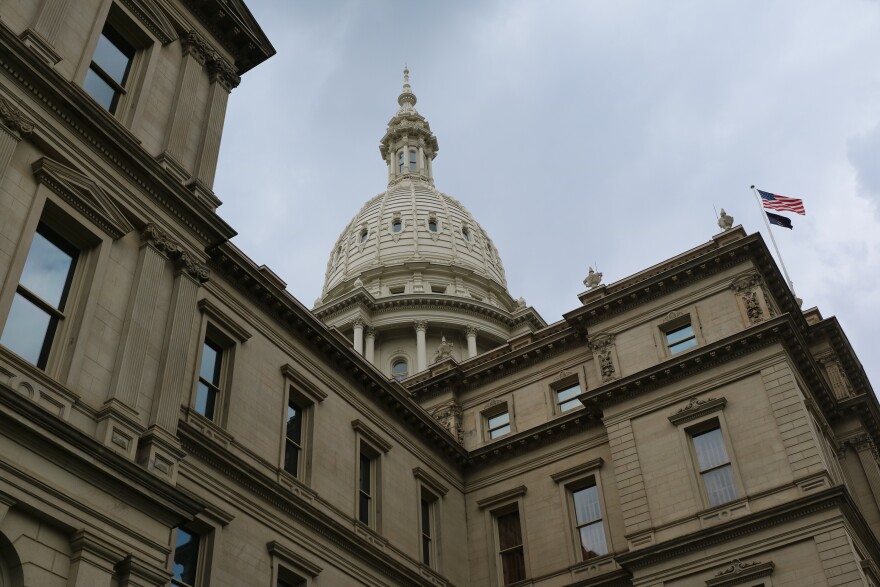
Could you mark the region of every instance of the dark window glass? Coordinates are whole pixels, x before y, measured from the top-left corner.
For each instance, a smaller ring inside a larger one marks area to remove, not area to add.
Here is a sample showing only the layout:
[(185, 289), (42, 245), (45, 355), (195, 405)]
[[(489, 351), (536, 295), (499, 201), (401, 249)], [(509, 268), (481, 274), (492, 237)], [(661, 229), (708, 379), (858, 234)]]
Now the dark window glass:
[(415, 150), (409, 150), (409, 167), (410, 171), (417, 171), (417, 161), (416, 154), (417, 154)]
[(404, 155), (405, 154), (401, 151), (398, 155), (398, 159), (399, 171), (401, 173), (403, 173), (405, 168)]
[(392, 366), (392, 378), (399, 381), (406, 378), (408, 375), (408, 365), (407, 361), (401, 359), (394, 362)]
[(40, 368), (45, 368), (55, 332), (63, 314), (78, 255), (78, 251), (41, 223), (35, 233), (2, 335), (0, 343)]
[(368, 237), (368, 232), (367, 230), (363, 230), (361, 233), (360, 242), (362, 242), (362, 243), (366, 241)]
[(102, 32), (95, 50), (84, 84), (84, 88), (94, 99), (111, 112), (115, 111), (120, 97), (125, 91), (124, 87), (128, 77), (135, 50), (117, 31), (107, 24)]
[(577, 397), (581, 392), (579, 384), (575, 384), (556, 391), (558, 408), (560, 413), (577, 407), (581, 405)]
[(463, 237), (466, 241), (470, 242), (470, 233), (468, 229), (467, 228), (463, 228), (461, 232)]
[(422, 562), (430, 567), (431, 563), (432, 524), (431, 515), (432, 503), (422, 497), (421, 502), (421, 526), (422, 548)]
[(501, 560), (503, 584), (506, 585), (520, 581), (526, 578), (523, 548), (519, 512), (515, 511), (497, 517), (496, 521), (498, 533), (499, 553)]
[(220, 392), (220, 384), (222, 365), (222, 350), (219, 345), (206, 338), (203, 347), (195, 407), (196, 411), (210, 419), (215, 419), (217, 398)]
[(597, 486), (593, 485), (572, 492), (577, 527), (583, 560), (607, 554), (607, 547), (599, 502)]
[(360, 453), (359, 480), (359, 520), (364, 524), (369, 525), (371, 521), (372, 480), (372, 459), (367, 455)]
[(401, 232), (402, 228), (402, 222), (399, 220), (395, 220), (392, 224), (392, 232), (397, 233)]
[(694, 347), (698, 344), (697, 343), (692, 326), (688, 324), (686, 325), (666, 332), (667, 343), (671, 354), (675, 354)]
[(428, 223), (428, 227), (431, 232), (437, 232), (438, 230), (438, 225), (436, 220), (431, 219)]
[(288, 405), (287, 410), (287, 415), (284, 469), (295, 476), (298, 476), (300, 455), (302, 448), (302, 430), (303, 410), (298, 404), (291, 400)]
[(505, 411), (505, 412), (487, 418), (487, 423), (488, 431), (490, 439), (494, 439), (509, 433), (510, 431), (510, 424), (509, 413)]
[(189, 587), (194, 586), (196, 581), (200, 539), (199, 535), (185, 528), (177, 528), (177, 539), (174, 552), (173, 574), (172, 579), (172, 585)]
[(736, 499), (736, 491), (732, 468), (726, 450), (720, 428), (714, 428), (705, 432), (692, 436), (693, 443), (701, 475), (709, 502), (711, 506), (720, 505)]

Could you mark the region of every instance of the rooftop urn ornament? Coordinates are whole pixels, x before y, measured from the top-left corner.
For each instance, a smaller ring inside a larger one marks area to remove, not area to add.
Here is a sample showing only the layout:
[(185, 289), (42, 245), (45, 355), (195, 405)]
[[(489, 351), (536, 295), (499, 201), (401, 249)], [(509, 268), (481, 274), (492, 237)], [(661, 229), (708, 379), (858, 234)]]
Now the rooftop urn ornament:
[(584, 285), (589, 289), (593, 289), (601, 284), (603, 274), (601, 272), (597, 272), (591, 267), (589, 267), (589, 271), (587, 277), (583, 281)]
[(524, 297), (519, 297), (516, 302), (518, 308), (525, 308), (527, 307), (527, 303)]
[(734, 217), (727, 214), (722, 207), (718, 220), (718, 224), (720, 228), (724, 231), (730, 230), (732, 228), (734, 221)]

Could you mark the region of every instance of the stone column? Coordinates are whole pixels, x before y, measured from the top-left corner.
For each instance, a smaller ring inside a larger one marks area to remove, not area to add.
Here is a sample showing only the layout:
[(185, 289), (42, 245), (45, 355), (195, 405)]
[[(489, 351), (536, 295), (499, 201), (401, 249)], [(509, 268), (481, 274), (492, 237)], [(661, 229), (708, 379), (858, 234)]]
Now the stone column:
[(21, 139), (21, 134), (29, 134), (33, 132), (34, 125), (17, 107), (7, 100), (0, 96), (0, 181), (3, 178), (17, 146)]
[(139, 446), (138, 459), (148, 470), (172, 483), (176, 483), (177, 465), (184, 454), (180, 448), (176, 433), (180, 409), (182, 390), (191, 388), (191, 382), (186, 371), (194, 318), (197, 312), (196, 298), (200, 284), (208, 280), (208, 269), (196, 261), (190, 253), (180, 250), (173, 254), (176, 268), (169, 315), (164, 338), (165, 342), (159, 366), (158, 384), (154, 394), (150, 425)]
[(163, 155), (158, 160), (182, 181), (191, 174), (183, 166), (184, 157), (196, 102), (197, 91), (206, 61), (215, 52), (194, 30), (179, 38), (183, 49), (183, 58), (172, 108), (169, 120)]
[(419, 146), (418, 150), (417, 161), (417, 171), (421, 174), (425, 175), (426, 171), (424, 165), (424, 150), (422, 146)]
[(374, 364), (375, 344), (376, 330), (372, 327), (368, 327), (366, 331), (366, 341), (365, 357), (370, 364)]
[(213, 57), (208, 63), (210, 82), (206, 122), (203, 126), (196, 166), (194, 187), (198, 195), (205, 197), (210, 201), (215, 199), (212, 189), (215, 176), (228, 99), (231, 90), (239, 85), (240, 79), (231, 65), (215, 53)]
[(164, 253), (172, 244), (165, 233), (153, 224), (148, 224), (141, 235), (142, 242), (120, 343), (117, 354), (116, 367), (111, 384), (110, 396), (99, 412), (98, 437), (105, 445), (131, 459), (135, 458), (136, 438), (144, 431), (138, 419), (137, 404), (146, 354), (153, 327), (157, 296), (166, 259)]
[(427, 325), (427, 321), (417, 321), (413, 324), (416, 331), (417, 353), (417, 372), (424, 371), (427, 367), (426, 329)]
[(476, 344), (477, 328), (473, 326), (468, 326), (466, 329), (466, 333), (468, 352), (468, 358), (471, 358), (477, 355), (477, 346)]
[(353, 321), (354, 340), (353, 343), (354, 349), (357, 353), (363, 355), (363, 333), (364, 323), (361, 318), (358, 318)]
[(69, 0), (42, 0), (31, 27), (25, 30), (21, 35), (22, 41), (49, 65), (53, 66), (60, 61), (61, 57), (54, 48), (62, 22), (66, 16)]

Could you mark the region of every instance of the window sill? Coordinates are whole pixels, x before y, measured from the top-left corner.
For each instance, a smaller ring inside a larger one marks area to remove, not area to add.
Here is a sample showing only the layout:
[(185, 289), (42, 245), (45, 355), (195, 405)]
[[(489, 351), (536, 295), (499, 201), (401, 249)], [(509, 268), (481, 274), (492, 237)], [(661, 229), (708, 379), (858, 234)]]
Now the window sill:
[(191, 408), (182, 408), (183, 414), (183, 419), (194, 428), (200, 432), (206, 437), (218, 444), (228, 449), (234, 441), (234, 437), (214, 422)]
[(749, 500), (746, 496), (733, 501), (713, 507), (698, 513), (701, 528), (705, 528), (729, 521), (735, 518), (750, 514)]

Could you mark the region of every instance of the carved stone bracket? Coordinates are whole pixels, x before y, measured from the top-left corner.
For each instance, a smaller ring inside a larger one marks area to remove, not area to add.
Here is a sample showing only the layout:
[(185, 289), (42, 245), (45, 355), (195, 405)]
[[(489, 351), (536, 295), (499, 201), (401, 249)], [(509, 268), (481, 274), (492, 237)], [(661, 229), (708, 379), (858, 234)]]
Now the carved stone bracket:
[(210, 274), (208, 267), (200, 262), (194, 254), (186, 250), (176, 241), (154, 224), (150, 223), (141, 231), (141, 239), (143, 244), (149, 244), (173, 261), (177, 270), (188, 274), (201, 284), (209, 280)]
[(735, 293), (745, 317), (750, 325), (757, 324), (776, 316), (776, 313), (769, 301), (760, 275), (755, 271), (748, 271), (737, 276), (733, 281), (730, 287)]
[(20, 109), (4, 98), (0, 97), (0, 122), (15, 134), (29, 134), (33, 132), (34, 128), (34, 123), (27, 117), (23, 113)]
[(446, 428), (449, 433), (455, 438), (459, 444), (463, 444), (462, 410), (459, 404), (454, 401), (442, 404), (431, 411), (431, 415)]
[(602, 333), (594, 336), (589, 339), (588, 344), (593, 353), (596, 358), (600, 376), (603, 383), (613, 381), (619, 377), (614, 356), (614, 334), (608, 333)]

